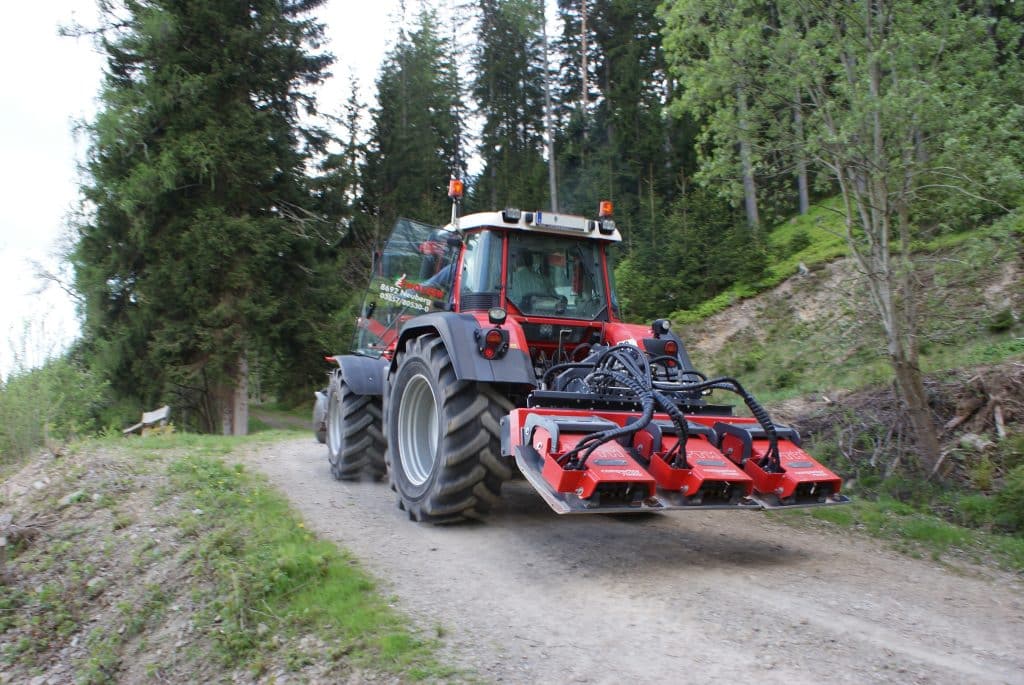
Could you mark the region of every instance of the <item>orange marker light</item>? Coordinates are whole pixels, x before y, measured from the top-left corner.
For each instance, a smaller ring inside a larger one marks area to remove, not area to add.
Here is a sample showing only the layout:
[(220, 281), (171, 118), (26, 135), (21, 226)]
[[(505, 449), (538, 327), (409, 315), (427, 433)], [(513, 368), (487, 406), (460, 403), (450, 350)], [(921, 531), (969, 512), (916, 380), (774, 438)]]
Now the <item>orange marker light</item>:
[(460, 199), (463, 197), (464, 187), (463, 181), (456, 179), (451, 179), (449, 182), (448, 194), (450, 199)]
[(611, 217), (613, 213), (613, 205), (612, 201), (604, 200), (599, 202), (599, 217), (602, 218)]

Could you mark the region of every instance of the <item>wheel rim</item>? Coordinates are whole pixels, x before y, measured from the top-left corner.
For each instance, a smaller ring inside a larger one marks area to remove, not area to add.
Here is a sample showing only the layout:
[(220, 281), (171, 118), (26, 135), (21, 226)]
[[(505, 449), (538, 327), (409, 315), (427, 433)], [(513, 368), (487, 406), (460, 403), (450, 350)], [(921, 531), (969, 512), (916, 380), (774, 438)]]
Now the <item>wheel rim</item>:
[(439, 435), (438, 428), (437, 407), (433, 392), (429, 382), (423, 375), (416, 375), (409, 380), (401, 397), (398, 416), (398, 429), (399, 455), (405, 475), (413, 486), (419, 486), (426, 482), (432, 472), (436, 458), (436, 449)]
[(342, 440), (343, 420), (338, 393), (333, 393), (330, 402), (328, 409), (328, 427), (327, 436), (329, 451), (332, 458), (340, 453)]

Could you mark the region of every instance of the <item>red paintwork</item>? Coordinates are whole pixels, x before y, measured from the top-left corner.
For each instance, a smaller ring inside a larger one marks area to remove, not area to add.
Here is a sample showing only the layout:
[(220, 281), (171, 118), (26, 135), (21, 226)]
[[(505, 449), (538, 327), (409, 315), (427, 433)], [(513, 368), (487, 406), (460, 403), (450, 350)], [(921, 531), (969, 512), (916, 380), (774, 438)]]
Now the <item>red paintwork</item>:
[(643, 348), (643, 338), (650, 338), (652, 334), (650, 326), (646, 326), (635, 324), (630, 324), (614, 321), (609, 323), (605, 327), (605, 337), (608, 345), (615, 345), (621, 343), (628, 343)]
[[(575, 492), (584, 499), (590, 496), (600, 483), (647, 484), (649, 488), (678, 491), (687, 494), (695, 494), (706, 481), (727, 482), (742, 488), (748, 496), (753, 490), (753, 479), (730, 461), (703, 436), (690, 436), (685, 445), (689, 469), (674, 468), (665, 461), (664, 456), (677, 442), (676, 436), (664, 435), (661, 452), (651, 454), (651, 437), (646, 431), (638, 431), (635, 444), (641, 452), (650, 458), (650, 465), (646, 468), (636, 461), (630, 453), (615, 441), (603, 444), (589, 457), (584, 470), (568, 470), (558, 464), (558, 458), (573, 448), (586, 435), (564, 431), (560, 434), (558, 444), (552, 447), (549, 432), (540, 426), (534, 430), (532, 445), (544, 458), (543, 477), (559, 493)], [(522, 443), (522, 427), (530, 414), (567, 418), (576, 417), (587, 418), (596, 416), (622, 425), (637, 414), (629, 412), (595, 411), (532, 408), (512, 410), (509, 421), (512, 450)], [(669, 421), (668, 415), (654, 414), (654, 420)], [(607, 465), (600, 461), (625, 461), (625, 464)], [(732, 417), (716, 417), (720, 421)]]
[[(563, 431), (556, 446), (551, 444), (551, 437), (543, 427), (536, 427), (531, 445), (544, 459), (543, 477), (559, 493), (575, 493), (584, 499), (592, 495), (599, 484), (643, 484), (650, 488), (694, 494), (707, 482), (725, 482), (741, 488), (746, 496), (755, 493), (778, 496), (781, 500), (792, 496), (800, 484), (811, 483), (830, 487), (833, 494), (840, 493), (841, 479), (788, 440), (780, 439), (778, 443), (783, 474), (767, 473), (756, 463), (768, 450), (768, 440), (753, 440), (753, 456), (742, 468), (737, 464), (741, 444), (736, 437), (725, 435), (721, 452), (705, 436), (691, 435), (686, 442), (687, 469), (672, 467), (664, 458), (678, 440), (676, 436), (664, 434), (661, 451), (651, 454), (651, 435), (641, 429), (636, 435), (634, 446), (651, 462), (645, 467), (615, 441), (603, 444), (590, 456), (584, 470), (568, 470), (559, 465), (558, 460), (587, 435)], [(623, 426), (636, 413), (624, 412), (529, 408), (512, 410), (509, 420), (512, 450), (522, 443), (522, 427), (530, 414), (557, 417), (599, 417)], [(687, 416), (690, 421), (710, 426), (718, 422), (746, 425), (757, 423), (751, 417)], [(669, 421), (668, 415), (654, 414), (654, 420)], [(624, 462), (612, 465), (600, 463), (610, 461)]]
[(689, 469), (675, 468), (665, 461), (664, 454), (679, 441), (676, 436), (663, 436), (663, 451), (652, 458), (648, 470), (656, 479), (660, 487), (667, 490), (677, 490), (687, 494), (696, 493), (704, 482), (709, 481), (727, 482), (742, 487), (746, 496), (753, 492), (754, 481), (727, 458), (703, 436), (691, 436), (686, 440), (685, 449)]
[[(830, 486), (833, 494), (839, 494), (841, 487), (841, 479), (836, 475), (790, 441), (782, 439), (778, 440), (779, 456), (784, 473), (767, 473), (757, 464), (768, 450), (769, 441), (765, 439), (754, 439), (752, 443), (751, 457), (743, 467), (745, 472), (752, 478), (757, 492), (774, 495), (782, 499), (792, 496), (800, 484), (807, 483), (816, 483), (821, 486)], [(742, 449), (742, 444), (738, 438), (727, 434), (722, 441), (722, 452), (732, 459), (738, 460)]]
[(583, 470), (567, 470), (558, 465), (556, 457), (575, 446), (584, 435), (563, 433), (559, 440), (559, 450), (555, 453), (550, 452), (550, 436), (544, 428), (538, 427), (534, 432), (533, 446), (545, 457), (542, 475), (558, 492), (567, 493), (574, 492), (582, 499), (587, 499), (593, 495), (599, 485), (606, 483), (641, 485), (647, 488), (648, 496), (655, 495), (655, 480), (632, 457), (627, 451), (614, 441), (606, 443), (597, 448), (587, 461), (587, 468)]

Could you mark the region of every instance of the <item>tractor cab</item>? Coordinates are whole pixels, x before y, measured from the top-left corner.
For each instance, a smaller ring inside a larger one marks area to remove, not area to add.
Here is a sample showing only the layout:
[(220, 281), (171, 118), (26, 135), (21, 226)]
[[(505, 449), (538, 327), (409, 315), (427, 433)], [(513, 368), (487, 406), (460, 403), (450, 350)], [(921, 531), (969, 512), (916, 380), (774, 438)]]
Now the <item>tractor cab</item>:
[[(535, 371), (539, 373), (557, 361), (570, 361), (597, 343), (606, 341), (606, 325), (618, 321), (618, 308), (606, 247), (622, 239), (609, 215), (591, 219), (578, 216), (507, 209), (500, 212), (483, 212), (456, 218), (443, 228), (400, 218), (383, 250), (377, 255), (369, 291), (359, 323), (355, 348), (361, 354), (390, 357), (401, 326), (414, 317), (433, 312), (475, 313), (485, 324), (491, 311), (502, 310), (502, 319), (513, 320), (524, 339)], [(610, 215), (610, 204), (603, 209)]]

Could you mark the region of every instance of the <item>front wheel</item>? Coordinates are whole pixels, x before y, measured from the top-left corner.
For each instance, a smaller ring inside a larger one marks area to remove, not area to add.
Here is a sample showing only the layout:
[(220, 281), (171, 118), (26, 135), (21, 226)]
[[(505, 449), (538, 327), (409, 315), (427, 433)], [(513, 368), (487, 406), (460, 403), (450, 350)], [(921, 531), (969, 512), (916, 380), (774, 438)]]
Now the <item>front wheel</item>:
[(375, 396), (355, 394), (340, 375), (336, 375), (332, 380), (328, 398), (326, 439), (332, 476), (339, 480), (357, 480), (365, 473), (375, 480), (383, 477), (385, 469), (381, 398)]
[(410, 340), (404, 353), (399, 357), (397, 371), (391, 384), (387, 422), (387, 463), (392, 485), (398, 494), (399, 504), (413, 520), (442, 523), (481, 518), (499, 498), (501, 484), (511, 476), (511, 467), (500, 455), (500, 420), (512, 407), (511, 403), (486, 384), (457, 379), (450, 356), (440, 337), (430, 335)]

